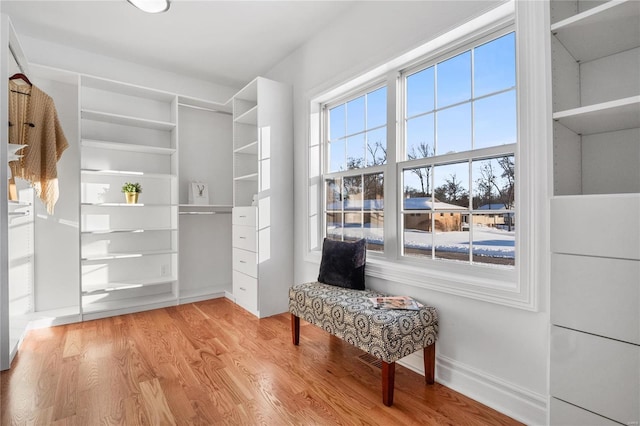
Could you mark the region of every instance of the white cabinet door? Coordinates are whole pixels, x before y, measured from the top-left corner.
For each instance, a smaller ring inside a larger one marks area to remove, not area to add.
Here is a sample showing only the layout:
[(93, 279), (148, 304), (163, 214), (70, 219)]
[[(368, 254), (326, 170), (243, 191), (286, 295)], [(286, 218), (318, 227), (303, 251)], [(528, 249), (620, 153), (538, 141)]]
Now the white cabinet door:
[[(552, 396), (624, 424), (638, 424), (640, 420), (640, 346), (553, 326), (551, 332), (551, 343), (550, 388)], [(603, 315), (602, 320), (607, 320)]]

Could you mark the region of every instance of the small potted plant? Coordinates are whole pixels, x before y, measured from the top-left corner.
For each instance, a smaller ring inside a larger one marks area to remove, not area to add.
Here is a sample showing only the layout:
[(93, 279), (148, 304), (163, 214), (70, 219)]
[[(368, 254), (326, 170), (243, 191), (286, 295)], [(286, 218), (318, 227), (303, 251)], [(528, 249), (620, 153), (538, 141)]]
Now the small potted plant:
[(138, 196), (142, 191), (141, 185), (138, 183), (132, 183), (126, 182), (122, 187), (122, 192), (125, 193), (126, 201), (127, 204), (134, 204), (138, 202)]

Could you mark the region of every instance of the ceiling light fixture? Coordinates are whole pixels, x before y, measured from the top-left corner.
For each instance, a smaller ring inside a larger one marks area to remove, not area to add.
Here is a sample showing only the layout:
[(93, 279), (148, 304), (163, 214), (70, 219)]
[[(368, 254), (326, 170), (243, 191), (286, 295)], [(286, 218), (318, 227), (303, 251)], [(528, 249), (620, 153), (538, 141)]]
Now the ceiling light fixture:
[(168, 10), (170, 6), (169, 0), (126, 0), (131, 4), (141, 10), (148, 13), (159, 13), (164, 12)]

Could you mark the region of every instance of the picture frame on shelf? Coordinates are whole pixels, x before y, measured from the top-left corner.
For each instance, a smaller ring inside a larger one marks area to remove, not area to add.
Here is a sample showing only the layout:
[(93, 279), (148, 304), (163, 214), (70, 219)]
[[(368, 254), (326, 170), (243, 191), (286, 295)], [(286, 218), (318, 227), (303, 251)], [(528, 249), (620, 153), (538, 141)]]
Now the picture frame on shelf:
[(189, 183), (188, 198), (188, 203), (196, 205), (209, 205), (209, 196), (208, 185), (209, 184), (197, 181), (193, 181)]

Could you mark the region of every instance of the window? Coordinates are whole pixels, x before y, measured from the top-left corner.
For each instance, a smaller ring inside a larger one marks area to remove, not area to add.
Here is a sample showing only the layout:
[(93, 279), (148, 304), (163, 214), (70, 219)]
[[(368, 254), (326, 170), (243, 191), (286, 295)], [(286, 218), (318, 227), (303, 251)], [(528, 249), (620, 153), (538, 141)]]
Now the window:
[(386, 114), (387, 92), (386, 87), (379, 87), (334, 105), (327, 105), (325, 109), (326, 123), (325, 135), (326, 159), (324, 179), (325, 195), (325, 235), (329, 238), (339, 240), (354, 240), (366, 237), (369, 250), (384, 251), (384, 166), (387, 162), (386, 123)]
[(515, 151), (517, 138), (515, 33), (511, 32), (430, 64), (403, 73), (404, 97), (404, 161), (400, 161), (403, 196), (401, 211), (403, 256), (460, 261), (513, 267), (515, 263)]
[[(348, 239), (362, 235), (370, 241), (369, 250), (378, 250), (367, 257), (367, 275), (392, 283), (418, 287), (530, 310), (537, 309), (537, 285), (544, 281), (548, 243), (547, 168), (550, 107), (547, 103), (546, 44), (534, 36), (537, 30), (528, 14), (516, 14), (514, 2), (506, 2), (485, 14), (348, 81), (312, 96), (309, 106), (309, 138), (306, 193), (307, 262), (320, 262), (321, 237)], [(388, 117), (384, 123), (367, 123), (368, 96), (380, 89), (385, 90), (386, 110), (381, 102), (379, 117)], [(379, 129), (382, 157), (371, 156), (370, 134)], [(356, 155), (349, 149), (349, 138), (361, 135)], [(516, 18), (527, 22), (518, 35), (514, 31)], [(347, 122), (354, 116), (365, 123), (356, 128)], [(364, 115), (353, 110), (364, 105)]]

